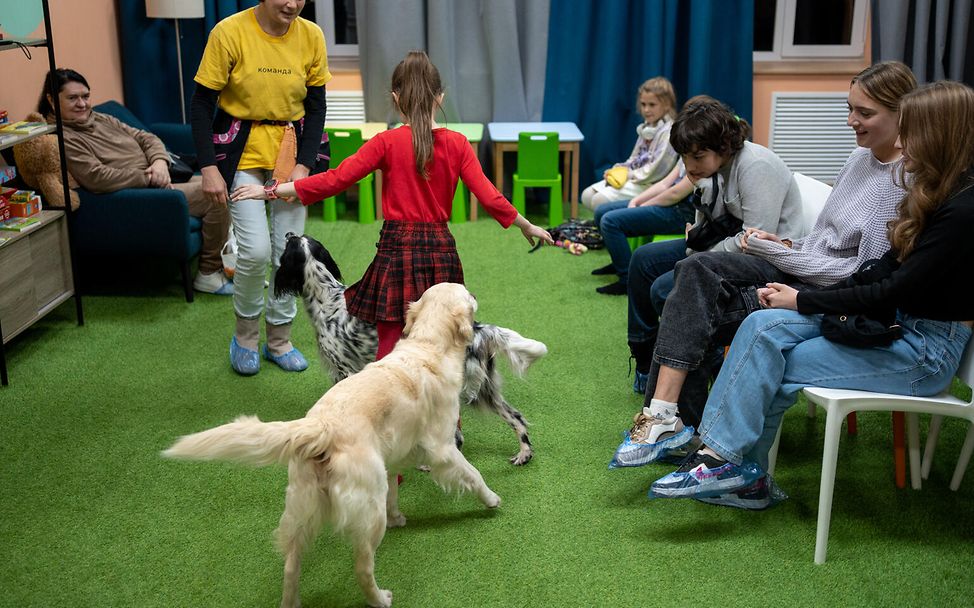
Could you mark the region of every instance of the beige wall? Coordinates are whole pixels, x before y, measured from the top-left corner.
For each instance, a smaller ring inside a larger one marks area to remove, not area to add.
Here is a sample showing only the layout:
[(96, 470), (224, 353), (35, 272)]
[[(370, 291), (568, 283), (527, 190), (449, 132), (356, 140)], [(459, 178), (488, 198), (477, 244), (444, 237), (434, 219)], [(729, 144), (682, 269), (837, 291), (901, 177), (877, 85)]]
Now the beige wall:
[(801, 62), (755, 63), (754, 67), (752, 112), (753, 122), (753, 142), (767, 146), (769, 140), (773, 92), (847, 92), (853, 76), (870, 65), (871, 49), (871, 36), (870, 23), (867, 18), (863, 59), (838, 62)]
[[(50, 0), (54, 47), (58, 66), (75, 69), (85, 76), (92, 88), (92, 102), (97, 103), (111, 99), (123, 100), (121, 64), (117, 38), (115, 0)], [(0, 94), (0, 108), (8, 110), (11, 120), (21, 120), (29, 112), (34, 110), (49, 66), (46, 47), (30, 48), (32, 59), (28, 60), (20, 50), (6, 50), (0, 54), (0, 70), (4, 84)], [(33, 37), (44, 38), (43, 25)]]
[(755, 74), (753, 82), (753, 142), (767, 146), (769, 140), (773, 92), (848, 92), (851, 77), (861, 70), (856, 70), (846, 74), (807, 74), (799, 75)]

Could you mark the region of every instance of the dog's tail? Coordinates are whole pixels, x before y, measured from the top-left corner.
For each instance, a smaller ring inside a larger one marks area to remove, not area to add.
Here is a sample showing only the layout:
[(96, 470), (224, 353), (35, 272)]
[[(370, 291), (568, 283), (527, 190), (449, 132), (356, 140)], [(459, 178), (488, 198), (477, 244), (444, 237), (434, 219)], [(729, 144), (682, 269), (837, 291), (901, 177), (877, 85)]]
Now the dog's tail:
[(163, 457), (205, 460), (228, 460), (253, 465), (267, 465), (286, 462), (292, 458), (312, 458), (325, 453), (330, 443), (330, 432), (325, 423), (316, 419), (303, 418), (290, 421), (262, 422), (255, 416), (241, 416), (232, 422), (204, 431), (181, 437), (176, 443), (162, 453)]
[(475, 335), (475, 341), (471, 348), (478, 348), (478, 338), (483, 341), (483, 346), (489, 354), (501, 354), (509, 361), (512, 371), (521, 378), (532, 363), (547, 354), (548, 350), (544, 343), (524, 337), (512, 330), (497, 326), (484, 324), (478, 326)]

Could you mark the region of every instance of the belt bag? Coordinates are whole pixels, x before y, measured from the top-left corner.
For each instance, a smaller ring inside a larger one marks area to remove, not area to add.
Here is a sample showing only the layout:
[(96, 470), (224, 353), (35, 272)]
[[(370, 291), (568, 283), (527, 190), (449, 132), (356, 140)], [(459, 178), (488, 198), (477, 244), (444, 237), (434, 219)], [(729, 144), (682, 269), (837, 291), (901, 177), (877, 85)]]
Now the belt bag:
[[(860, 348), (886, 347), (902, 336), (902, 327), (896, 323), (895, 309), (890, 308), (883, 310), (873, 310), (866, 313), (852, 314), (824, 314), (821, 323), (821, 334), (828, 340), (849, 346)], [(893, 269), (888, 260), (884, 258), (868, 260), (861, 265), (858, 271), (837, 286), (841, 288), (874, 283), (891, 274)]]
[(903, 336), (900, 324), (890, 324), (862, 314), (842, 315), (830, 314), (822, 316), (821, 329), (822, 336), (833, 342), (859, 348), (868, 348), (888, 346)]

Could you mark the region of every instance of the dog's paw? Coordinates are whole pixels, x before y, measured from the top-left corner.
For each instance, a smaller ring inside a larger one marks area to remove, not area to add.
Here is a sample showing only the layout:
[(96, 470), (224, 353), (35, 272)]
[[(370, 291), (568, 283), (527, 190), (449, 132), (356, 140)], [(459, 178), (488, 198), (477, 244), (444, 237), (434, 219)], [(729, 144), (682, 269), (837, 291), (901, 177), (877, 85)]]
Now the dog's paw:
[(533, 456), (533, 452), (530, 450), (521, 450), (514, 456), (509, 459), (510, 463), (516, 466), (520, 466), (526, 464), (531, 460)]
[(373, 608), (390, 608), (392, 604), (392, 592), (389, 590), (378, 589), (378, 597), (368, 602), (368, 605)]
[(489, 508), (493, 509), (499, 507), (501, 504), (501, 500), (499, 496), (495, 493), (491, 491), (483, 497), (483, 504)]
[(405, 516), (400, 513), (394, 516), (387, 514), (387, 521), (386, 528), (395, 528), (402, 527), (406, 525), (406, 520)]
[(416, 466), (416, 469), (422, 472), (429, 473), (431, 469), (430, 465), (422, 464)]

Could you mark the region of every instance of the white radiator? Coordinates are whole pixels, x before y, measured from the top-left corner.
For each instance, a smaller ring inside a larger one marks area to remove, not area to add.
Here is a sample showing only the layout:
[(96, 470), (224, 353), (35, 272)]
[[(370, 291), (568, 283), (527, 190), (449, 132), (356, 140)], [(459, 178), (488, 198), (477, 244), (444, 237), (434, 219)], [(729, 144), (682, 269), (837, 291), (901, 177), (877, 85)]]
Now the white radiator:
[(856, 146), (854, 132), (846, 124), (848, 112), (846, 92), (823, 93), (815, 92), (781, 92), (773, 94), (772, 111), (769, 146), (786, 164), (793, 172), (799, 172), (819, 180), (832, 184), (848, 156)]
[(326, 100), (327, 106), (326, 123), (360, 123), (366, 121), (365, 115), (364, 96), (362, 91), (332, 91), (326, 89)]

